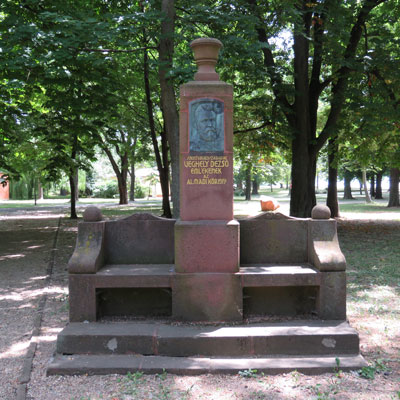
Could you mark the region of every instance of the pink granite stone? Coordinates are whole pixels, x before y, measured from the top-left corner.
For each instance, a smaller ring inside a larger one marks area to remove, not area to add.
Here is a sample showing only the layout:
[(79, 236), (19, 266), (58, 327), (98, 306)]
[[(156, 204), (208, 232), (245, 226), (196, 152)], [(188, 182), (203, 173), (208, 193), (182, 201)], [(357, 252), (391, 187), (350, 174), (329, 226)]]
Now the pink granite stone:
[(175, 225), (175, 268), (177, 272), (184, 272), (188, 273), (201, 272), (229, 272), (236, 273), (239, 269), (239, 223), (234, 220), (230, 221), (178, 221)]
[[(181, 219), (185, 221), (206, 220), (233, 220), (233, 99), (233, 93), (232, 86), (222, 82), (191, 82), (181, 87), (180, 136), (180, 167), (181, 171), (180, 184)], [(190, 152), (190, 131), (189, 110), (191, 102), (204, 98), (216, 100), (223, 103), (224, 109), (224, 152), (216, 152), (196, 153)]]
[(243, 307), (242, 290), (239, 277), (237, 275), (228, 273), (202, 273), (188, 274), (177, 274), (172, 289), (173, 293), (172, 312), (174, 318), (189, 321), (241, 321), (243, 317), (242, 312)]

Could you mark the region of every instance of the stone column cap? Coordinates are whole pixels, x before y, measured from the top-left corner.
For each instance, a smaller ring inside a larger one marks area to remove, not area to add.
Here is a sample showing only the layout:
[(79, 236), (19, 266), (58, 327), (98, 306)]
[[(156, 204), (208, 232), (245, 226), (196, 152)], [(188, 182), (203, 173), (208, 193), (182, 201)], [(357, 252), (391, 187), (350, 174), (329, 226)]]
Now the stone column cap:
[(198, 71), (195, 75), (195, 80), (200, 81), (219, 81), (219, 75), (215, 71), (215, 67), (217, 62), (219, 51), (223, 45), (222, 46), (222, 42), (217, 39), (213, 38), (199, 38), (192, 41), (190, 45), (194, 53), (194, 58), (196, 63), (198, 67)]

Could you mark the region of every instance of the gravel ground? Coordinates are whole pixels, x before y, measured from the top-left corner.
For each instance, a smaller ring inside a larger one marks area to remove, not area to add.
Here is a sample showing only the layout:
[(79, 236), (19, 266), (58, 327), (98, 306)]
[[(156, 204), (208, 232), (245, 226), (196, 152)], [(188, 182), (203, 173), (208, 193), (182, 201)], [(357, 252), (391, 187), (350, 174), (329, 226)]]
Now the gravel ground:
[(43, 293), (48, 289), (44, 286), (47, 267), (58, 222), (57, 216), (50, 219), (31, 219), (27, 216), (23, 219), (0, 220), (0, 368), (1, 372), (0, 399), (13, 399), (18, 385), (18, 379), (29, 343), (39, 301)]
[[(0, 399), (10, 400), (16, 398), (18, 382), (26, 353), (39, 300), (45, 294), (46, 300), (40, 334), (37, 338), (37, 348), (33, 361), (31, 378), (26, 395), (26, 399), (43, 400), (72, 399), (76, 400), (101, 399), (115, 400), (138, 399), (208, 399), (212, 400), (229, 399), (320, 399), (398, 399), (400, 387), (399, 356), (392, 340), (399, 337), (395, 330), (387, 334), (379, 334), (378, 318), (371, 316), (370, 321), (362, 320), (355, 312), (349, 316), (351, 324), (361, 331), (361, 346), (370, 362), (376, 359), (376, 352), (390, 358), (385, 367), (373, 380), (362, 379), (357, 372), (306, 376), (296, 372), (274, 376), (264, 376), (250, 371), (236, 376), (206, 375), (191, 377), (182, 377), (166, 374), (147, 376), (136, 373), (125, 376), (120, 375), (63, 377), (59, 376), (46, 377), (46, 368), (55, 350), (56, 337), (68, 321), (68, 303), (66, 263), (72, 252), (75, 243), (76, 223), (67, 219), (62, 219), (58, 236), (51, 281), (45, 285), (46, 270), (51, 257), (51, 250), (58, 223), (58, 215), (45, 214), (34, 220), (28, 212), (21, 217), (14, 213), (10, 218), (0, 217)], [(368, 323), (368, 332), (361, 327)], [(374, 363), (374, 371), (378, 373), (379, 369)]]

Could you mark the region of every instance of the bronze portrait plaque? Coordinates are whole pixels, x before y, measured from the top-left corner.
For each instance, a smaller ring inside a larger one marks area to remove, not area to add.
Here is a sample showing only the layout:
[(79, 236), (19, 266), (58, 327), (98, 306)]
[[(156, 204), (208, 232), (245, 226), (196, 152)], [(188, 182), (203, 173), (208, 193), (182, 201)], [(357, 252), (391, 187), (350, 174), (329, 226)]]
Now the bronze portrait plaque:
[(190, 153), (197, 152), (215, 152), (222, 153), (224, 150), (224, 103), (220, 100), (208, 98), (200, 98), (191, 102), (189, 106), (189, 141), (190, 145), (189, 147)]

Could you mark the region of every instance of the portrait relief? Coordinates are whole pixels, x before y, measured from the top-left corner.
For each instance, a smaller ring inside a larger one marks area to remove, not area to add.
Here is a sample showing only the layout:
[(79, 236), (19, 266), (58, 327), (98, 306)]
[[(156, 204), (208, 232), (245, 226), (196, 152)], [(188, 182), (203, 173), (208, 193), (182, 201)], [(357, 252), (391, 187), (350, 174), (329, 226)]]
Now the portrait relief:
[(203, 98), (191, 102), (189, 106), (189, 148), (190, 152), (224, 152), (224, 102), (215, 99)]

